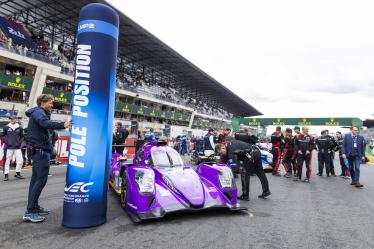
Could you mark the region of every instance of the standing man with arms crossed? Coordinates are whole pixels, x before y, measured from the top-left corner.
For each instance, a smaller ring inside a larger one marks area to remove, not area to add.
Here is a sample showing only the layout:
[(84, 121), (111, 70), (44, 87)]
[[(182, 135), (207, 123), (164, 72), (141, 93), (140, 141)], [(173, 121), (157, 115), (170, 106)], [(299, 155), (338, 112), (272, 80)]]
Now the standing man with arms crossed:
[(359, 132), (358, 127), (352, 125), (351, 129), (351, 133), (345, 135), (344, 138), (342, 148), (342, 157), (348, 160), (352, 181), (351, 185), (362, 189), (363, 185), (359, 182), (360, 174), (360, 166), (361, 160), (365, 160), (365, 147), (364, 138), (358, 134)]
[(51, 121), (50, 118), (51, 114), (50, 113), (53, 106), (53, 95), (43, 94), (37, 98), (37, 107), (27, 110), (26, 115), (29, 119), (27, 141), (31, 146), (31, 158), (33, 162), (32, 173), (29, 189), (27, 210), (23, 217), (23, 221), (37, 222), (41, 222), (45, 220), (44, 214), (45, 215), (49, 214), (49, 211), (39, 206), (38, 200), (43, 189), (47, 182), (50, 165), (50, 158), (53, 150), (52, 143), (52, 130), (70, 128), (72, 124), (72, 121), (61, 122)]
[(306, 168), (307, 168), (306, 173), (306, 177), (303, 181), (308, 183), (310, 182), (311, 172), (312, 171), (311, 167), (312, 151), (314, 148), (314, 137), (310, 136), (308, 132), (309, 132), (309, 128), (305, 126), (302, 129), (302, 133), (298, 136), (296, 137), (295, 144), (297, 151), (297, 157), (298, 173), (298, 177), (293, 180), (296, 181), (301, 180), (302, 174), (302, 170), (304, 162), (305, 160)]

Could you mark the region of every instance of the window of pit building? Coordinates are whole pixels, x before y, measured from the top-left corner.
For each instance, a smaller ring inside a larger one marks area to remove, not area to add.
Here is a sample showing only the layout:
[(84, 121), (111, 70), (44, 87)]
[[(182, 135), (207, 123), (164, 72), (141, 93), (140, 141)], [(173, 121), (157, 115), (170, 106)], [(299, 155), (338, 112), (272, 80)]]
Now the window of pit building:
[(12, 75), (16, 76), (29, 77), (33, 78), (35, 74), (36, 68), (35, 66), (11, 59), (0, 56), (0, 74), (2, 73), (6, 75)]
[(23, 91), (10, 88), (7, 88), (0, 85), (0, 101), (10, 102), (25, 103), (25, 104), (28, 103), (30, 93), (27, 91)]
[(52, 111), (52, 113), (61, 114), (66, 114), (66, 115), (70, 114), (71, 109), (72, 87), (72, 82), (62, 79), (49, 76), (47, 76), (43, 90), (44, 95), (45, 94), (51, 94), (54, 98), (54, 103)]
[(33, 82), (33, 78), (35, 73), (36, 67), (22, 62), (0, 56), (0, 101), (12, 102), (21, 103), (28, 103), (29, 97)]

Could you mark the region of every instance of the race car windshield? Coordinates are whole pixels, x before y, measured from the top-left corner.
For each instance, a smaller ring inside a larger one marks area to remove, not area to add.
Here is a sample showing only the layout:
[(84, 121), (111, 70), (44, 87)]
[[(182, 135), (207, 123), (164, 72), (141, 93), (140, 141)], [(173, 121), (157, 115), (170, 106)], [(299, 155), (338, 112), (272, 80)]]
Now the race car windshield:
[(151, 152), (153, 163), (155, 166), (164, 167), (179, 167), (183, 166), (183, 162), (181, 158), (177, 152), (170, 150), (171, 151), (159, 150), (155, 149), (157, 150), (152, 150)]

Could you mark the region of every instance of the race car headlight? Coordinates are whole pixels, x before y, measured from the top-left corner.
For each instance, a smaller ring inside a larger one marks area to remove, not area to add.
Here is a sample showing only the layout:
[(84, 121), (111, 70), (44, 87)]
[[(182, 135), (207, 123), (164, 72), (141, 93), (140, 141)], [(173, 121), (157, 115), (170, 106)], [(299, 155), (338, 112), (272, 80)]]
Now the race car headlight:
[(274, 162), (273, 161), (273, 155), (272, 154), (268, 154), (267, 157), (267, 161), (270, 163)]
[(231, 170), (226, 170), (222, 171), (219, 171), (218, 175), (219, 177), (220, 184), (222, 188), (231, 188), (232, 186), (233, 176)]
[(138, 188), (141, 193), (153, 193), (154, 189), (154, 184), (155, 176), (153, 171), (151, 170), (142, 170), (140, 171), (136, 171), (135, 174), (135, 181), (137, 184)]

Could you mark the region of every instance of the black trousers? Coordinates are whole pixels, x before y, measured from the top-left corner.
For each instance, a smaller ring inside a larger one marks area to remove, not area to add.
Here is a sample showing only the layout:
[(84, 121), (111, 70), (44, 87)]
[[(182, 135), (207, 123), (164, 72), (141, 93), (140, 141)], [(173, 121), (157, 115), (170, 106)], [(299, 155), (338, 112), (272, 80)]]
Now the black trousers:
[(301, 179), (302, 175), (302, 172), (304, 161), (307, 169), (306, 172), (306, 177), (309, 179), (311, 176), (311, 171), (312, 171), (311, 167), (311, 163), (312, 153), (307, 154), (305, 153), (299, 154), (298, 152), (297, 156), (298, 174), (299, 179)]
[(330, 173), (333, 175), (335, 175), (334, 162), (335, 156), (335, 152), (333, 151), (329, 153), (330, 157)]
[(326, 151), (319, 151), (318, 154), (318, 164), (319, 174), (323, 175), (323, 170), (325, 167), (326, 174), (329, 175), (331, 171), (330, 167), (331, 163), (331, 154)]
[(23, 166), (25, 166), (27, 161), (26, 154), (26, 149), (27, 151), (26, 147), (25, 147), (21, 148), (21, 149), (23, 160)]
[(252, 159), (245, 159), (244, 161), (242, 170), (241, 175), (242, 188), (242, 192), (244, 196), (248, 196), (249, 195), (250, 175), (254, 173), (256, 174), (260, 181), (262, 186), (263, 192), (268, 192), (269, 190), (269, 184), (266, 176), (264, 172), (261, 160), (261, 152), (258, 151), (259, 155), (255, 155)]
[(31, 165), (32, 164), (31, 155), (31, 148), (28, 148), (27, 146), (26, 153), (27, 151), (26, 165)]
[(293, 151), (294, 150), (290, 149), (285, 148), (283, 151), (283, 155), (282, 162), (287, 173), (293, 174), (292, 173), (292, 159)]
[(272, 161), (273, 172), (277, 172), (279, 168), (281, 160), (281, 151), (279, 147), (272, 147), (272, 151), (271, 152), (273, 156), (273, 163)]
[[(126, 146), (122, 144), (118, 144), (114, 146), (112, 146), (112, 153), (118, 153), (122, 155), (123, 151), (125, 147)], [(121, 146), (122, 145), (124, 146)]]
[(2, 164), (3, 168), (3, 172), (5, 169), (5, 165), (7, 153), (7, 149), (4, 149), (3, 152), (3, 156), (4, 154), (3, 159), (3, 166)]
[(297, 173), (298, 171), (297, 159), (297, 155), (298, 151), (294, 149), (291, 157), (292, 167), (294, 173)]
[(36, 213), (39, 207), (38, 202), (41, 193), (47, 182), (50, 165), (50, 153), (43, 151), (37, 151), (31, 156), (33, 163), (32, 172), (32, 176), (30, 181), (29, 192), (28, 197), (27, 212), (32, 213)]

